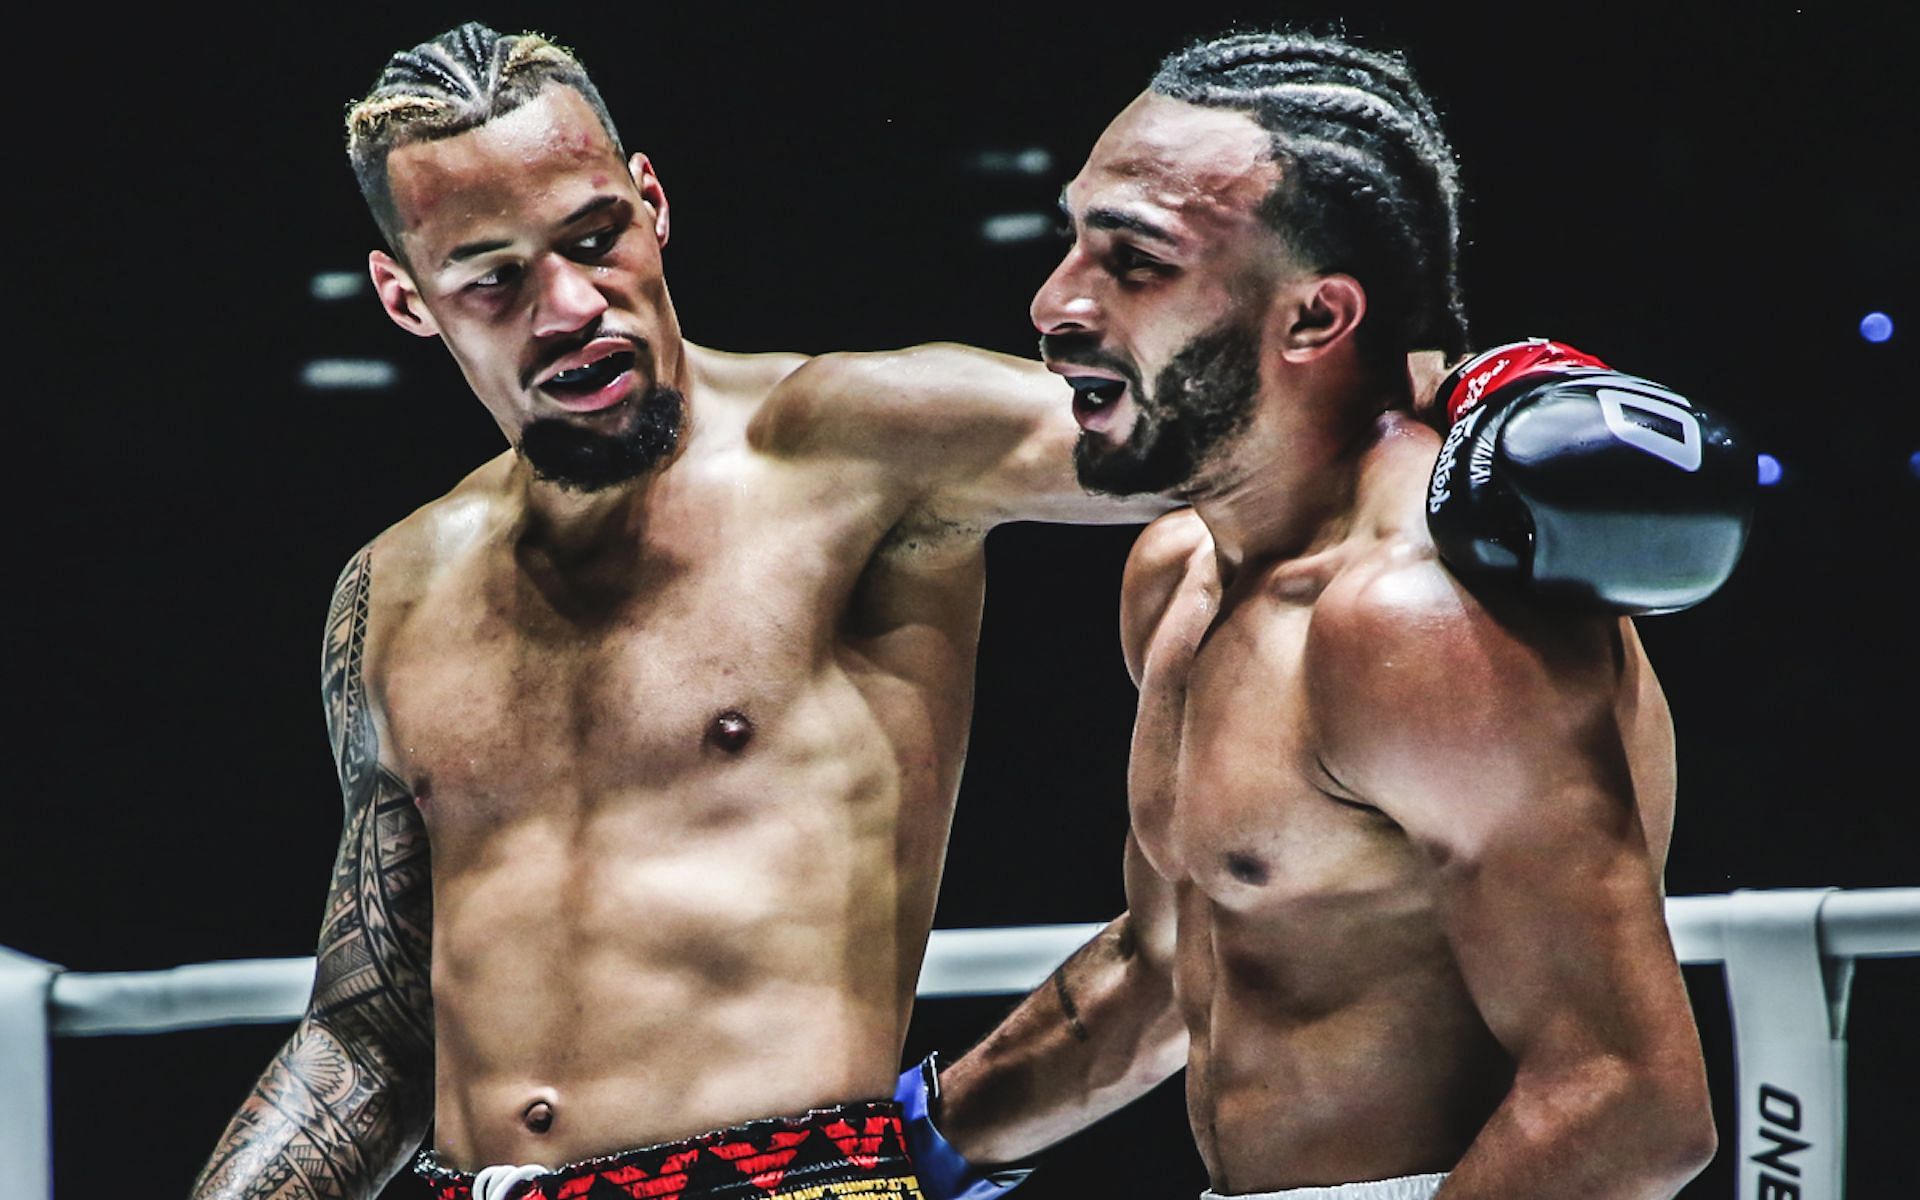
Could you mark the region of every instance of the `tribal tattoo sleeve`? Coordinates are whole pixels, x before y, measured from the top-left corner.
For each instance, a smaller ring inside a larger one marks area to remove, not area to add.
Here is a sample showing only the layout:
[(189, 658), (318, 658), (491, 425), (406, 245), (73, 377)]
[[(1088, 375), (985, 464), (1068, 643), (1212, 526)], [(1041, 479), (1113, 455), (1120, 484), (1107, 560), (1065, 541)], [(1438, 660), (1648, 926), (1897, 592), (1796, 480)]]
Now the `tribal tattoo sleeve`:
[(378, 734), (362, 672), (371, 572), (371, 547), (362, 550), (343, 570), (330, 607), (322, 659), (323, 693), (329, 734), (344, 796), (345, 817), (317, 949), (317, 977), (307, 1012), (230, 1124), (193, 1190), (195, 1200), (375, 1197), (423, 1138), (431, 1114), (433, 1053), (429, 980), (431, 897), (427, 835), (406, 784), (380, 765)]

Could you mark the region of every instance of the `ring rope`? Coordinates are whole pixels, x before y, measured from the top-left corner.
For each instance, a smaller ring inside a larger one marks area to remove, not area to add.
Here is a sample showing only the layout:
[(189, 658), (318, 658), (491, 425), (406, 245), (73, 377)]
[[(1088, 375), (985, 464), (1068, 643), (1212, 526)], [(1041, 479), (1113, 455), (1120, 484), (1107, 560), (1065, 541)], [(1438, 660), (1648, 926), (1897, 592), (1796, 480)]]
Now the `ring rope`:
[[(313, 980), (314, 960), (310, 957), (209, 962), (141, 972), (59, 972), (52, 981), (50, 1024), (54, 1036), (94, 1036), (168, 1032), (232, 1024), (254, 1024), (296, 1020), (303, 1013)], [(916, 994), (928, 998), (1022, 994), (1039, 985), (1056, 966), (1103, 927), (1098, 922), (932, 931)], [(1920, 888), (1883, 888), (1831, 892), (1819, 914), (1821, 953), (1834, 958), (1920, 955)], [(1678, 960), (1691, 966), (1725, 961), (1726, 920), (1735, 899), (1728, 895), (1671, 896), (1665, 906)]]

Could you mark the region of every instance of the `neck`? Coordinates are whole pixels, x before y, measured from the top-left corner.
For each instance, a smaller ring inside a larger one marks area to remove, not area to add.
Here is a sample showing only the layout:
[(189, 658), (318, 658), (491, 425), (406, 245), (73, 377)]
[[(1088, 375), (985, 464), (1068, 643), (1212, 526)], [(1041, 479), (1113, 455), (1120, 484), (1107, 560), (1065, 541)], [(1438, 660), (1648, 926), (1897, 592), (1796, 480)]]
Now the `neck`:
[(558, 566), (602, 560), (608, 551), (634, 546), (652, 497), (670, 470), (685, 454), (695, 428), (698, 386), (692, 361), (692, 346), (683, 342), (671, 372), (660, 381), (679, 392), (684, 402), (679, 440), (672, 454), (635, 478), (587, 493), (538, 478), (529, 462), (516, 454), (507, 488), (518, 497), (521, 514), (515, 540), (521, 551), (538, 551)]
[(515, 458), (510, 486), (519, 496), (521, 513), (513, 541), (519, 553), (534, 551), (558, 566), (588, 562), (602, 558), (605, 552), (630, 543), (646, 505), (646, 494), (665, 465), (627, 482), (587, 493), (536, 478), (530, 465), (522, 458)]
[(1211, 534), (1223, 581), (1247, 568), (1302, 557), (1337, 541), (1351, 524), (1362, 457), (1380, 413), (1388, 406), (1388, 397), (1344, 388), (1344, 392), (1266, 403), (1218, 469), (1207, 471), (1203, 490), (1192, 498), (1193, 508)]

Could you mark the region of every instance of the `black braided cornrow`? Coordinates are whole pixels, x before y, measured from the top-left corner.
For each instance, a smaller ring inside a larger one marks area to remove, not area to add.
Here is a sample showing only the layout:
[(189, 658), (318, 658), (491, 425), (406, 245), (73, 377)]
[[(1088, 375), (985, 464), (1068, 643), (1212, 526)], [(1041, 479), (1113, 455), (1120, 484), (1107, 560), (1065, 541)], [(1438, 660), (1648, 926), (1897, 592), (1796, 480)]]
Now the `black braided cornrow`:
[(1151, 91), (1184, 102), (1245, 112), (1269, 132), (1283, 178), (1262, 213), (1316, 269), (1352, 274), (1367, 291), (1369, 310), (1356, 337), (1368, 354), (1386, 362), (1411, 349), (1438, 348), (1455, 357), (1467, 348), (1466, 316), (1457, 276), (1459, 234), (1457, 165), (1431, 104), (1398, 55), (1377, 53), (1331, 37), (1278, 31), (1227, 35), (1198, 43), (1166, 58), (1151, 84)]
[(505, 36), (479, 22), (469, 22), (390, 58), (369, 93), (351, 104), (346, 118), (348, 155), (361, 191), (390, 246), (400, 254), (399, 220), (393, 204), (387, 170), (387, 156), (398, 146), (457, 135), (517, 109), (553, 82), (573, 88), (588, 102), (618, 150), (621, 140), (603, 101), (579, 60), (568, 50), (533, 32)]

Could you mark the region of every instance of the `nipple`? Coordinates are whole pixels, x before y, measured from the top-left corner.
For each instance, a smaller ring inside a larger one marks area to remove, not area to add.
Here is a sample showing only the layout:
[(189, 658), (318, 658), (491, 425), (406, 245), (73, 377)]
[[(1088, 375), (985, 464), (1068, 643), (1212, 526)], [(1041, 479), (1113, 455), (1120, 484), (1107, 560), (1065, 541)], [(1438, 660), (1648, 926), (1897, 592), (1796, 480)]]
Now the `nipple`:
[(1240, 882), (1256, 886), (1267, 884), (1270, 874), (1266, 864), (1254, 855), (1241, 852), (1229, 852), (1226, 856), (1225, 860), (1229, 873)]
[(536, 1134), (545, 1134), (551, 1129), (554, 1121), (554, 1114), (552, 1106), (548, 1101), (542, 1100), (529, 1104), (523, 1111), (523, 1122), (528, 1130)]
[(739, 753), (753, 737), (754, 725), (746, 715), (738, 711), (729, 709), (721, 713), (714, 718), (708, 729), (707, 740), (718, 748), (729, 753)]

